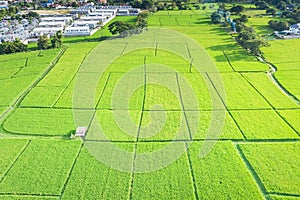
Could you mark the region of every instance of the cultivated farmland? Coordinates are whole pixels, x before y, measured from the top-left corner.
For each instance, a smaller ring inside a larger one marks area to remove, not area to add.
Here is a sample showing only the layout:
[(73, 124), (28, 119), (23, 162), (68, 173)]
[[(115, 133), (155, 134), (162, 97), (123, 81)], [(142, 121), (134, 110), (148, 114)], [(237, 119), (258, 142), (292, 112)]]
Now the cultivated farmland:
[[(269, 199), (300, 198), (299, 183), (300, 105), (274, 84), (266, 72), (270, 69), (268, 65), (262, 62), (237, 45), (232, 37), (219, 26), (210, 24), (210, 14), (213, 10), (160, 11), (148, 17), (149, 29), (141, 34), (124, 38), (112, 37), (108, 40), (98, 42), (93, 38), (75, 38), (66, 40), (66, 48), (43, 51), (39, 57), (39, 52), (22, 53), (13, 55), (0, 56), (0, 80), (1, 84), (0, 111), (6, 115), (0, 115), (0, 199)], [(298, 88), (289, 78), (280, 83), (296, 97)], [(84, 140), (73, 136), (77, 126), (85, 126), (89, 129)], [(276, 62), (276, 55), (266, 48), (265, 52)], [(283, 72), (297, 71), (296, 64), (288, 67)], [(120, 17), (133, 23), (136, 17)], [(280, 81), (280, 66), (274, 76)], [(28, 56), (27, 67), (23, 66)], [(293, 55), (299, 55), (294, 48)], [(102, 34), (108, 31), (106, 26)], [(299, 61), (291, 59), (291, 63)]]

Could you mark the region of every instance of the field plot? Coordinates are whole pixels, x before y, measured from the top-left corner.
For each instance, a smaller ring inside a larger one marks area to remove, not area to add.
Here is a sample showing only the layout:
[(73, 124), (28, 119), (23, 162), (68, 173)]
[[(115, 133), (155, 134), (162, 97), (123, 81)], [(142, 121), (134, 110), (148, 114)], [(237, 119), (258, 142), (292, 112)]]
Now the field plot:
[(190, 156), (193, 169), (195, 176), (196, 185), (199, 199), (210, 199), (214, 198), (229, 199), (264, 199), (250, 174), (247, 170), (245, 165), (239, 157), (234, 147), (231, 142), (218, 142), (214, 147), (210, 153), (204, 158), (199, 157), (200, 150), (203, 145), (209, 145), (201, 142), (193, 142), (189, 148)]
[[(131, 110), (133, 111), (121, 110), (100, 110), (96, 112), (96, 116), (93, 120), (92, 124), (86, 139), (91, 140), (117, 141), (136, 141), (137, 139), (138, 128), (140, 121), (141, 111), (137, 111)], [(97, 129), (97, 123), (99, 126), (101, 130)], [(117, 118), (117, 122), (116, 119), (114, 119)]]
[(148, 112), (144, 111), (143, 114), (140, 133), (139, 134), (139, 140), (142, 141), (148, 140), (149, 141), (172, 140), (188, 140), (189, 138), (189, 133), (186, 122), (183, 112), (175, 112), (169, 111), (165, 112), (157, 111)]
[[(0, 184), (0, 193), (25, 194), (35, 194), (56, 195), (60, 195), (62, 189), (67, 178), (73, 162), (80, 147), (80, 143), (72, 141), (50, 141), (34, 140), (29, 145), (25, 151), (13, 166)], [(19, 181), (21, 180), (27, 180), (25, 181)]]
[(247, 139), (284, 139), (299, 138), (296, 132), (283, 120), (277, 115), (275, 111), (267, 110), (250, 110), (246, 111), (232, 111), (233, 116), (237, 122)]
[(74, 124), (72, 110), (46, 109), (48, 108), (19, 108), (11, 115), (3, 125), (4, 129), (12, 133), (35, 135), (68, 135), (76, 129)]
[(298, 108), (299, 106), (293, 101), (276, 86), (270, 79), (266, 74), (260, 73), (248, 73), (242, 75), (251, 82), (251, 83), (271, 104), (273, 106), (276, 108)]
[[(230, 109), (244, 109), (265, 108), (270, 108), (270, 106), (259, 94), (240, 74), (234, 73), (223, 73), (222, 75), (221, 73), (226, 94), (226, 99), (222, 99), (226, 104), (226, 106)], [(215, 76), (217, 76), (213, 74), (209, 74), (210, 77)]]
[[(296, 71), (279, 71), (275, 73), (275, 77), (281, 84), (286, 89), (299, 100), (300, 98), (300, 84), (299, 80), (300, 76), (300, 70)], [(299, 63), (300, 65), (300, 62)]]
[(1, 153), (0, 162), (0, 182), (5, 177), (3, 177), (9, 168), (17, 158), (22, 150), (24, 149), (28, 142), (29, 141), (23, 140), (14, 140), (8, 139), (10, 140), (1, 139), (0, 142), (0, 155)]
[[(180, 158), (167, 167), (154, 172), (148, 173), (135, 173), (134, 176), (132, 191), (132, 198), (135, 199), (195, 199), (193, 188), (193, 184), (186, 153), (184, 153)], [(149, 152), (155, 151), (160, 146), (166, 145), (162, 143), (139, 143), (137, 149), (138, 147), (138, 153)], [(146, 168), (152, 166), (153, 162), (146, 163), (142, 161), (143, 163), (136, 162), (136, 168), (140, 167), (139, 164)], [(183, 149), (185, 148), (185, 144), (178, 144)]]
[(146, 79), (147, 86), (146, 87), (145, 101), (144, 106), (144, 110), (182, 110), (182, 106), (180, 100), (180, 96), (177, 82), (175, 73), (168, 73), (164, 74), (147, 74)]
[[(120, 73), (111, 73), (107, 83), (107, 86), (104, 88), (103, 95), (101, 95), (98, 105), (98, 108), (111, 109), (126, 109), (131, 110), (129, 109), (139, 110), (142, 108), (144, 92), (143, 88), (144, 80), (144, 73), (130, 73), (127, 75)], [(139, 88), (135, 88), (136, 85)]]
[(81, 64), (85, 57), (92, 48), (96, 46), (97, 43), (80, 43), (71, 46), (65, 51), (63, 55), (55, 66), (45, 77), (38, 85), (37, 87), (33, 88), (23, 101), (22, 100), (21, 106), (26, 106), (26, 107), (30, 106), (37, 107), (52, 107), (60, 97), (66, 88), (72, 80), (77, 72)]
[[(76, 163), (65, 191), (62, 199), (107, 199), (126, 199), (128, 198), (130, 179), (131, 173), (122, 172), (113, 169), (101, 163), (97, 160), (85, 149), (83, 149)], [(133, 145), (129, 144), (118, 144), (129, 151), (133, 151)], [(119, 158), (106, 155), (111, 159), (119, 159)]]
[(300, 157), (299, 158), (300, 143), (260, 143), (258, 144), (240, 144), (241, 149), (260, 178), (266, 189), (270, 193), (278, 193), (300, 195), (300, 190), (298, 186), (300, 179), (300, 167), (299, 163)]
[[(40, 76), (50, 65), (57, 55), (60, 49), (53, 50), (48, 50), (41, 52), (42, 56), (37, 56), (40, 54), (37, 52), (24, 53), (20, 53), (9, 55), (1, 55), (0, 58), (1, 67), (0, 68), (0, 86), (1, 84), (0, 91), (1, 95), (0, 102), (0, 106), (6, 106), (11, 105), (12, 101), (14, 100)], [(27, 59), (27, 65), (25, 64)]]
[(278, 111), (283, 118), (292, 126), (293, 126), (294, 130), (295, 128), (300, 135), (300, 110), (298, 109), (296, 110), (282, 110)]
[[(225, 111), (202, 111), (198, 113), (194, 111), (188, 111), (190, 112), (186, 112), (187, 119), (191, 133), (193, 134), (193, 139), (244, 139), (244, 138), (234, 121), (228, 113), (226, 113), (225, 119), (221, 130), (217, 130), (217, 133), (215, 132), (210, 133), (209, 130), (210, 126), (212, 126), (211, 121), (214, 120), (218, 120), (216, 119), (212, 119), (212, 112), (215, 112), (216, 114), (224, 112)], [(219, 123), (223, 123), (222, 121), (217, 122)], [(215, 130), (213, 126), (212, 132), (214, 130)], [(197, 117), (199, 114), (199, 120)]]

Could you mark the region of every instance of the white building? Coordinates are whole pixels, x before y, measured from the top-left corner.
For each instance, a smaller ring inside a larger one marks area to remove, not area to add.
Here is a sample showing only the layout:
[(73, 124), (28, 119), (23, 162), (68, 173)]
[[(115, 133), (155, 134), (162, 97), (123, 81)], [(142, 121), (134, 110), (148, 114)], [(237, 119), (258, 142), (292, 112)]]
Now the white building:
[(34, 28), (32, 32), (31, 31), (31, 36), (33, 37), (37, 37), (45, 35), (49, 35), (51, 36), (55, 35), (58, 31), (63, 31), (63, 27), (51, 27), (47, 28)]
[(87, 26), (91, 29), (95, 29), (97, 26), (98, 22), (96, 21), (81, 21), (77, 20), (73, 22), (71, 26), (74, 27), (82, 27)]
[(106, 20), (108, 18), (104, 16), (82, 16), (80, 19), (80, 21), (93, 21), (102, 22)]
[(65, 31), (64, 32), (64, 36), (89, 36), (91, 32), (90, 33), (90, 29), (89, 26), (80, 26), (76, 27), (66, 27)]
[(65, 22), (40, 22), (37, 28), (49, 28), (56, 27), (58, 28), (63, 27), (64, 29), (65, 23)]
[(41, 22), (64, 22), (65, 24), (69, 23), (74, 19), (71, 17), (43, 17), (45, 18), (41, 18)]
[(8, 7), (8, 1), (0, 1), (0, 9), (7, 9)]
[(289, 31), (290, 33), (295, 34), (300, 34), (300, 23), (296, 24), (294, 24), (290, 26)]

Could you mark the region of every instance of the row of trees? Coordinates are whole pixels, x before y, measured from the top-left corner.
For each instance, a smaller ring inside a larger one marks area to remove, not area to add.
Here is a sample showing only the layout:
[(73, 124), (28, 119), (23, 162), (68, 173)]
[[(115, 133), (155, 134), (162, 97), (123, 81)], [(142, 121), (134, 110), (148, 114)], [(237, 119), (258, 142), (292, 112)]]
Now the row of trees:
[(48, 49), (51, 47), (52, 48), (56, 48), (60, 47), (63, 43), (62, 38), (62, 33), (63, 32), (59, 31), (50, 39), (49, 40), (48, 36), (40, 36), (39, 40), (38, 41), (38, 48), (39, 50)]
[(144, 12), (143, 12), (138, 15), (137, 21), (135, 25), (126, 22), (120, 21), (116, 21), (112, 23), (108, 26), (109, 31), (114, 35), (119, 34), (120, 37), (126, 37), (133, 34), (138, 34), (142, 32), (143, 30), (144, 29), (148, 27), (147, 19), (148, 17), (148, 13)]
[[(248, 20), (248, 16), (243, 14), (240, 14), (246, 9), (242, 6), (233, 6), (232, 8), (227, 11), (225, 10), (220, 10), (213, 13), (212, 12), (211, 19), (212, 23), (216, 24), (220, 24), (221, 23), (225, 26), (226, 26), (230, 23), (232, 27), (238, 34), (236, 38), (236, 40), (244, 49), (248, 50), (251, 54), (255, 55), (259, 55), (261, 53), (260, 50), (261, 47), (267, 45), (267, 42), (260, 37), (260, 36), (256, 34), (253, 28), (249, 27), (248, 28), (245, 24)], [(231, 12), (235, 14), (239, 14), (240, 16), (239, 18), (235, 18), (233, 21), (229, 21), (229, 17)]]
[(15, 39), (15, 41), (11, 42), (6, 42), (2, 41), (2, 43), (0, 45), (0, 54), (7, 54), (21, 52), (27, 51), (27, 45), (23, 44), (19, 39)]

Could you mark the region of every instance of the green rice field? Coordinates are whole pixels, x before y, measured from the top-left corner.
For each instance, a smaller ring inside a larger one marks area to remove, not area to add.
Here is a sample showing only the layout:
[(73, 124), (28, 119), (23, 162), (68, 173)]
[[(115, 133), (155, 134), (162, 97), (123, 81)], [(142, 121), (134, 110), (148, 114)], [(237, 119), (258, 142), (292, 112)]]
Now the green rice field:
[[(299, 50), (300, 40), (271, 40), (271, 46), (263, 48), (264, 57), (278, 69), (273, 75), (281, 87), (269, 76), (270, 67), (240, 47), (226, 30), (217, 25), (210, 24), (210, 15), (214, 10), (208, 8), (204, 10), (160, 11), (150, 15), (148, 19), (149, 29), (140, 34), (124, 38), (112, 37), (100, 42), (95, 40), (100, 34), (109, 35), (107, 27), (90, 38), (67, 38), (64, 48), (7, 55), (0, 55), (0, 199), (181, 199), (300, 199), (300, 119)], [(75, 129), (80, 126), (87, 126), (87, 134), (85, 138), (74, 137)], [(134, 24), (136, 17), (116, 17)], [(264, 22), (255, 20), (248, 22), (258, 26)], [(261, 25), (262, 34), (268, 31)]]

